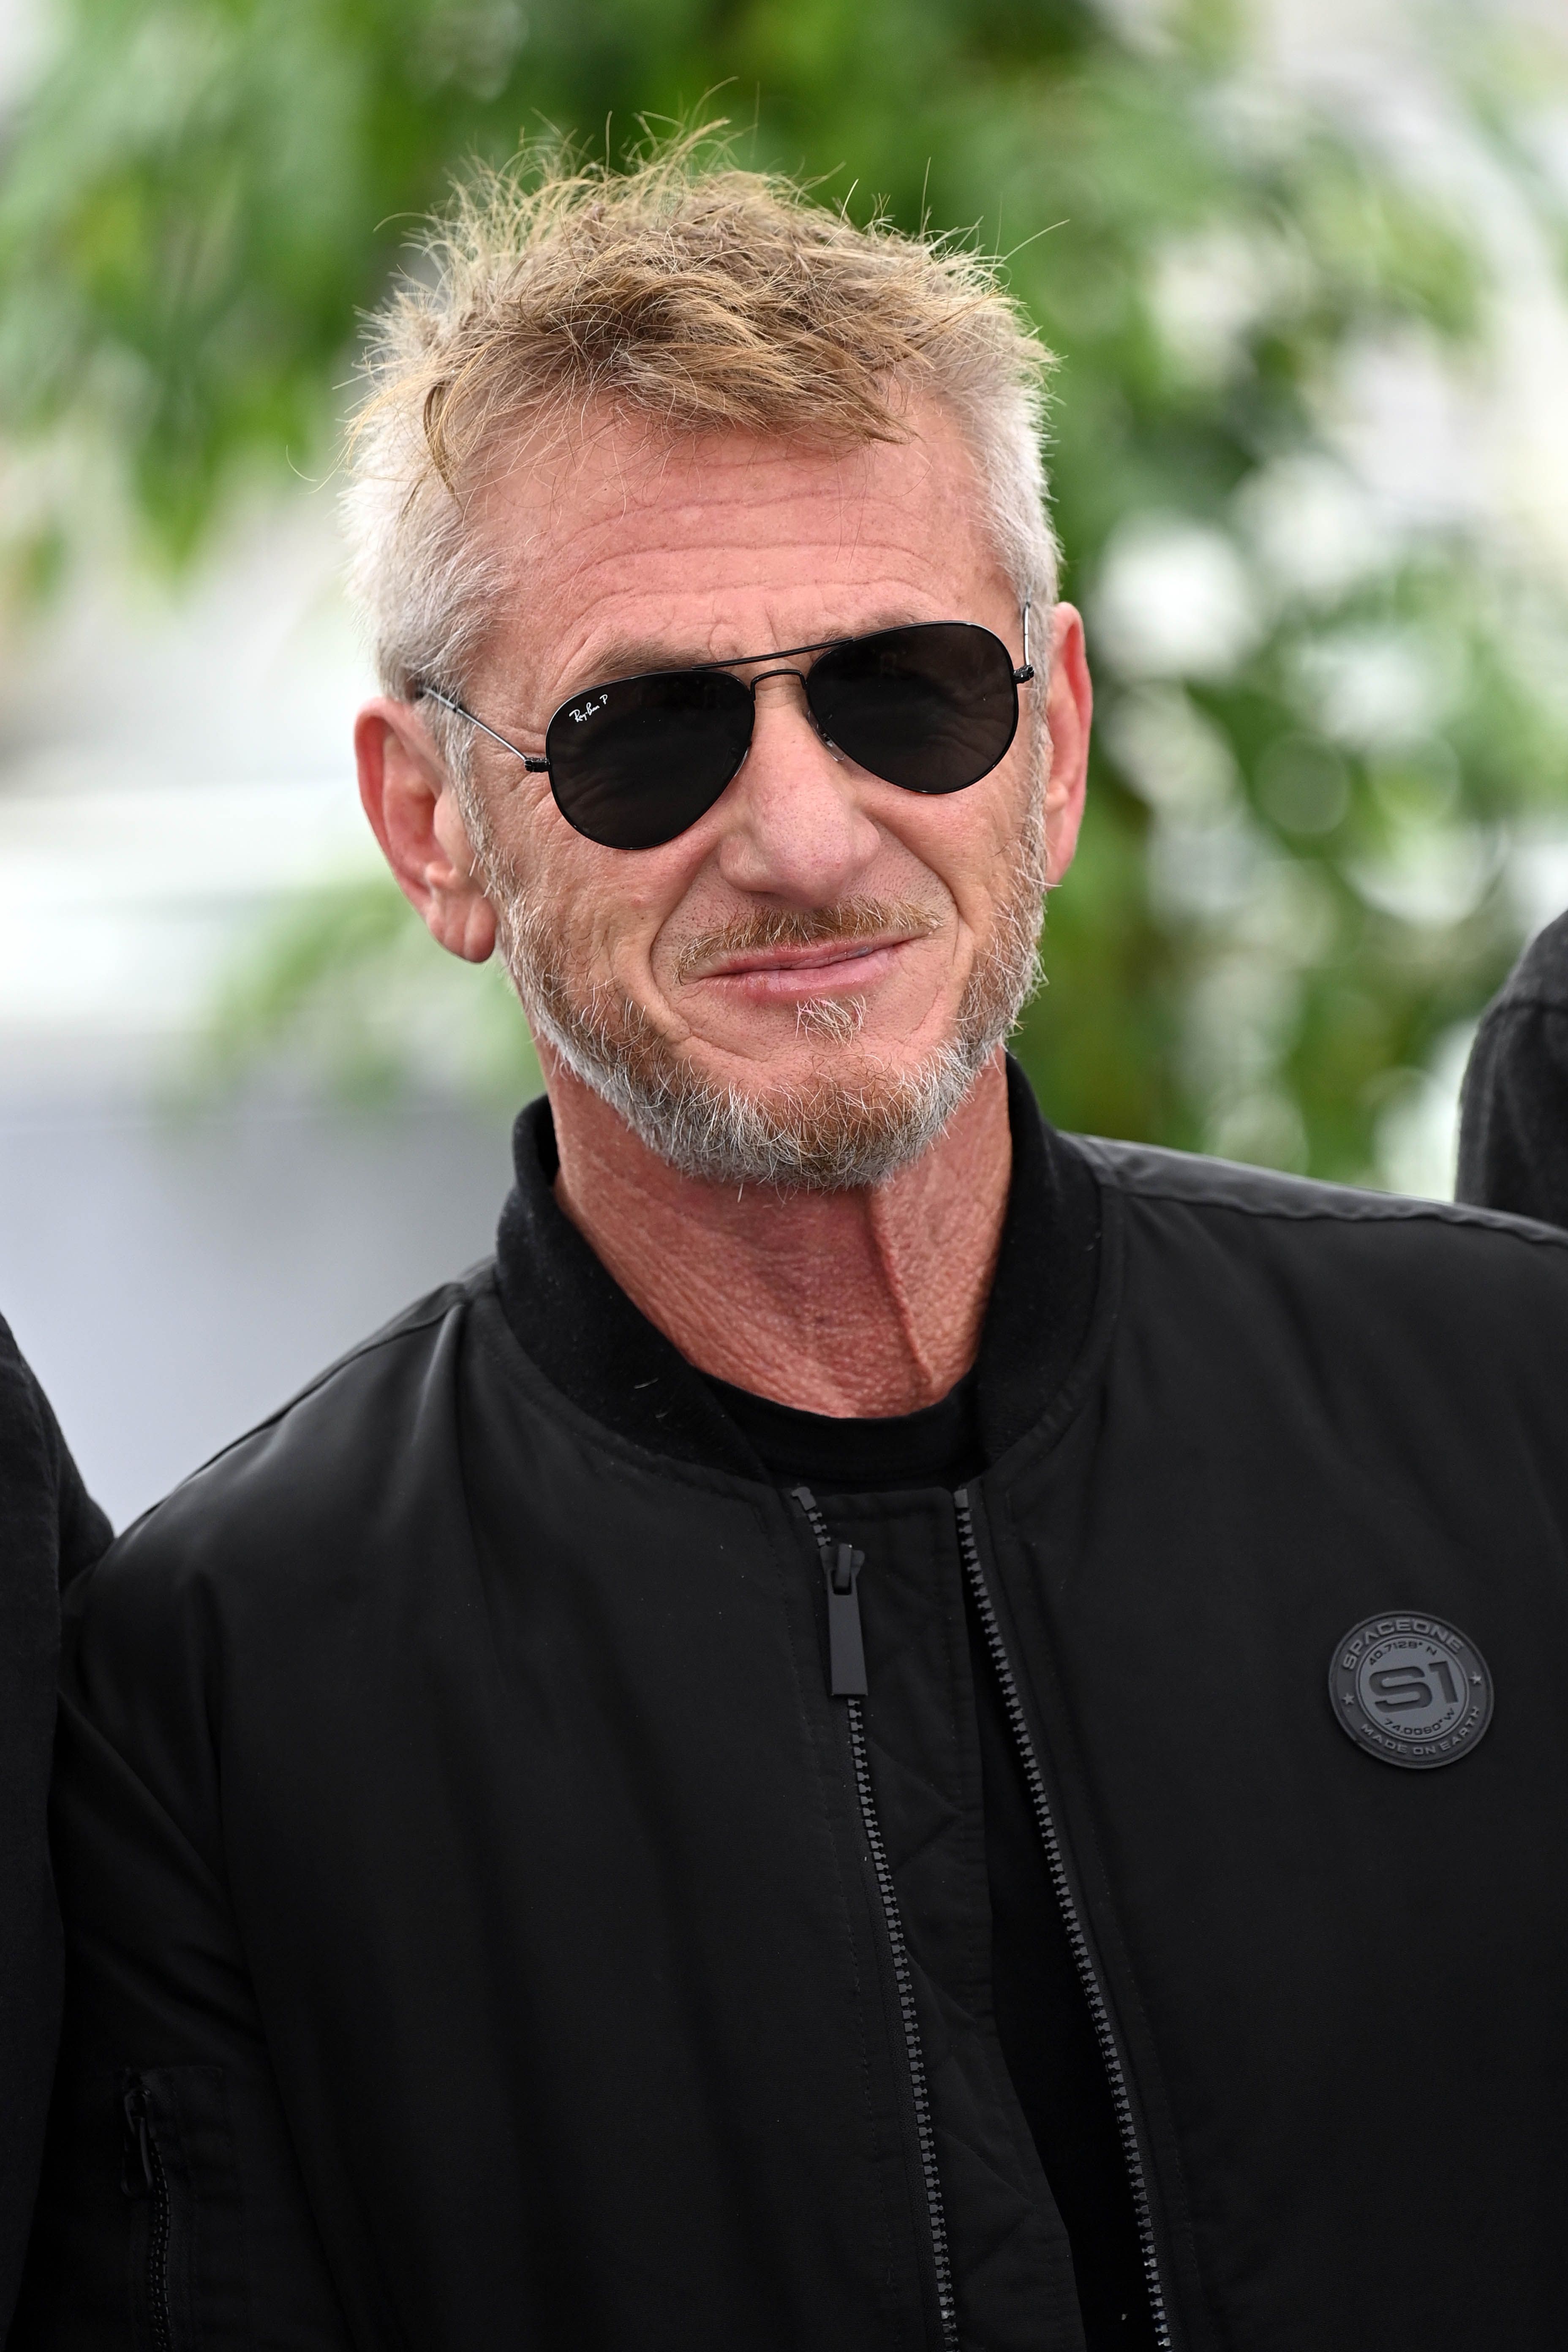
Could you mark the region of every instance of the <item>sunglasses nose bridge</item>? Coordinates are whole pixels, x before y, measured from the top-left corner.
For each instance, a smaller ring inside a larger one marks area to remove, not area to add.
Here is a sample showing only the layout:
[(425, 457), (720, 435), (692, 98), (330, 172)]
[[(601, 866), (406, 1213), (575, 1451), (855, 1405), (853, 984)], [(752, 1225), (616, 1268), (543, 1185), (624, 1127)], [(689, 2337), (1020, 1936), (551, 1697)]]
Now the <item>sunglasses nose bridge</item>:
[(816, 733), (830, 752), (836, 753), (836, 749), (823, 733), (811, 702), (807, 672), (792, 665), (775, 665), (745, 681), (752, 694), (754, 712), (756, 706), (756, 688), (764, 683), (774, 678), (793, 678), (801, 685), (804, 714)]

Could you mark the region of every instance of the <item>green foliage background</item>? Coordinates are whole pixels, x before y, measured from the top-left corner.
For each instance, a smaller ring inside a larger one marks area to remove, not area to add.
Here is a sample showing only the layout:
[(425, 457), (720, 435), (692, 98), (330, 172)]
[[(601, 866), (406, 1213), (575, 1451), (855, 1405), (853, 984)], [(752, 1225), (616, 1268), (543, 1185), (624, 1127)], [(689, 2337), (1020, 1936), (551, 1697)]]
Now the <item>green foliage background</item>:
[[(1244, 12), (1177, 5), (1136, 39), (1088, 0), (68, 0), (51, 60), (6, 135), (0, 182), (0, 423), (13, 439), (78, 435), (109, 445), (153, 546), (177, 562), (200, 548), (234, 489), (267, 469), (325, 467), (347, 399), (357, 319), (404, 262), (414, 227), (470, 158), (501, 161), (548, 127), (617, 154), (647, 119), (729, 115), (742, 159), (821, 177), (824, 199), (973, 235), (1010, 256), (1010, 278), (1061, 357), (1050, 457), (1070, 593), (1088, 604), (1101, 704), (1090, 816), (1077, 868), (1049, 912), (1047, 989), (1028, 1013), (1021, 1048), (1060, 1122), (1362, 1178), (1375, 1171), (1379, 1119), (1436, 1047), (1498, 984), (1519, 939), (1506, 852), (1520, 825), (1563, 803), (1568, 766), (1562, 617), (1549, 585), (1521, 574), (1460, 522), (1395, 533), (1372, 515), (1354, 562), (1300, 562), (1313, 499), (1355, 503), (1325, 423), (1346, 355), (1401, 331), (1468, 362), (1487, 331), (1486, 258), (1461, 218), (1406, 191), (1346, 128), (1258, 97)], [(384, 976), (421, 968), (383, 900), (302, 908), (230, 1007), (228, 1045), (306, 1024), (354, 1036)], [(1236, 609), (1228, 650), (1141, 642), (1136, 604), (1181, 606), (1192, 562), (1219, 567)], [(12, 577), (37, 588), (70, 559), (68, 499), (12, 526)], [(1477, 131), (1528, 180), (1510, 139), (1512, 81), (1489, 66)]]

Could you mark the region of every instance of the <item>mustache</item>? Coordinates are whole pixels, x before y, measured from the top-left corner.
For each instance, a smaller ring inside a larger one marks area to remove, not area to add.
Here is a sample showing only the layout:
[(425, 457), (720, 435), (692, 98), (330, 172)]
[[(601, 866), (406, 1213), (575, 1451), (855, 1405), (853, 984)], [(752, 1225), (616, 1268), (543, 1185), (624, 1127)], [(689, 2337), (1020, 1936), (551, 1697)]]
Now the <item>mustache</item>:
[(916, 939), (931, 936), (942, 928), (942, 918), (935, 909), (916, 902), (853, 898), (832, 907), (812, 909), (770, 908), (695, 934), (682, 944), (675, 961), (675, 978), (681, 983), (735, 956), (787, 948), (806, 948), (837, 940), (847, 943), (883, 938)]

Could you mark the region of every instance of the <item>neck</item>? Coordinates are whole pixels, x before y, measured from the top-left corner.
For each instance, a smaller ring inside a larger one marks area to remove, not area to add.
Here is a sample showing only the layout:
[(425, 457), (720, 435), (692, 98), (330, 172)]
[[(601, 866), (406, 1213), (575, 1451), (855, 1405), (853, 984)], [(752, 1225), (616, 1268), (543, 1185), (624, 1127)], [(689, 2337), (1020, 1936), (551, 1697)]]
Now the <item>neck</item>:
[(721, 1187), (680, 1175), (642, 1144), (604, 1101), (557, 1065), (546, 1073), (560, 1161), (556, 1199), (627, 1296), (700, 1370), (797, 1408), (839, 1416), (879, 1417), (909, 1412), (938, 1401), (973, 1364), (999, 1246), (1012, 1166), (1005, 1065), (999, 1052), (986, 1066), (942, 1137), (919, 1160), (879, 1187), (838, 1192), (781, 1194), (767, 1187)]

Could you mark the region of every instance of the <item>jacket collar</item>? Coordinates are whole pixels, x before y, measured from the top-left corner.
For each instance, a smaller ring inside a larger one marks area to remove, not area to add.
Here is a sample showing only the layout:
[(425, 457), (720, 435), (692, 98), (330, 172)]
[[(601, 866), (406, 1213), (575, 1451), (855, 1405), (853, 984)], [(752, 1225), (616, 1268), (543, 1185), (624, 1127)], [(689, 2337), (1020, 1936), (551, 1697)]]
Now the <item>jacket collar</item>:
[[(582, 1410), (623, 1436), (668, 1457), (752, 1478), (766, 1475), (748, 1440), (678, 1349), (632, 1303), (557, 1204), (552, 1188), (559, 1163), (549, 1103), (542, 1096), (519, 1114), (512, 1137), (516, 1181), (500, 1220), (497, 1265), (500, 1301), (512, 1333), (544, 1377)], [(977, 1383), (980, 1434), (989, 1465), (1040, 1419), (1063, 1384), (1087, 1333), (1099, 1279), (1100, 1229), (1099, 1187), (1085, 1155), (1045, 1122), (1019, 1065), (1008, 1057), (1007, 1075), (1014, 1169), (996, 1273), (983, 1329)]]

